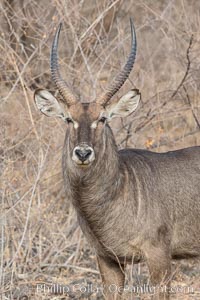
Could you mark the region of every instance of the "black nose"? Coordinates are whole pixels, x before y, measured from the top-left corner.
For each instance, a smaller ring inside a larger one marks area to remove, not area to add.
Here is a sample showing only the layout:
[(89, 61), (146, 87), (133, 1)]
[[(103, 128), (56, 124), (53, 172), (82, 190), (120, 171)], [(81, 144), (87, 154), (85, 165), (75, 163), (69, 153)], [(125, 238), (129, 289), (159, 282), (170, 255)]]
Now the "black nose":
[(83, 162), (91, 155), (92, 151), (89, 149), (77, 149), (76, 148), (75, 153), (79, 159), (79, 160)]

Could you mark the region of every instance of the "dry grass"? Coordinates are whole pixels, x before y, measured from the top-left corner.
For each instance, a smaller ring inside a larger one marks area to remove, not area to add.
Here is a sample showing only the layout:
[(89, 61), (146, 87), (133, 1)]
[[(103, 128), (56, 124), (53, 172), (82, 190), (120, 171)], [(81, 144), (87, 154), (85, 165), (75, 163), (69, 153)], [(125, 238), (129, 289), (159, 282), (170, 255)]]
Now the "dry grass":
[[(101, 293), (92, 293), (70, 292), (68, 296), (56, 295), (51, 290), (38, 290), (42, 283), (50, 284), (56, 283), (61, 286), (77, 284), (85, 285), (89, 282), (99, 286), (100, 282), (93, 251), (88, 245), (77, 226), (75, 213), (64, 195), (61, 172), (61, 156), (65, 127), (60, 121), (46, 118), (37, 112), (33, 102), (34, 89), (42, 86), (55, 91), (50, 77), (49, 62), (50, 47), (54, 30), (61, 19), (64, 24), (59, 52), (63, 76), (78, 92), (81, 98), (93, 100), (122, 66), (127, 56), (130, 43), (129, 17), (133, 15), (136, 28), (138, 41), (138, 53), (134, 71), (119, 95), (135, 86), (142, 91), (142, 103), (136, 114), (122, 121), (112, 122), (117, 141), (120, 148), (127, 146), (152, 149), (156, 151), (162, 151), (200, 144), (199, 123), (200, 117), (199, 96), (200, 78), (200, 31), (199, 0), (170, 0), (156, 1), (150, 0), (138, 1), (133, 6), (133, 1), (51, 0), (36, 1), (28, 0), (1, 0), (0, 5), (0, 70), (0, 172), (1, 176), (0, 189), (1, 204), (0, 275), (0, 294), (2, 299), (86, 299), (101, 299)], [(182, 262), (174, 265), (174, 270), (178, 268), (172, 285), (190, 287), (194, 288), (194, 294), (180, 293), (174, 295), (174, 299), (200, 299), (200, 287), (199, 283), (200, 267), (198, 262)], [(130, 285), (147, 284), (147, 271), (144, 265), (130, 267), (127, 276)], [(126, 299), (134, 299), (131, 295), (126, 295)]]

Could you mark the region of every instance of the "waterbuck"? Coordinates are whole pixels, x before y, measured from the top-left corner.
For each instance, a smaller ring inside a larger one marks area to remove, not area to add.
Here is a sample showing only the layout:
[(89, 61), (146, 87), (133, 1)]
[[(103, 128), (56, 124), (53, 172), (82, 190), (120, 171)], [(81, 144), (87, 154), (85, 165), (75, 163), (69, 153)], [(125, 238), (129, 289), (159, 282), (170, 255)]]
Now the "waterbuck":
[[(131, 21), (132, 44), (130, 54), (124, 68), (116, 77), (102, 95), (97, 98), (95, 102), (80, 103), (60, 75), (59, 70), (57, 50), (61, 24), (58, 28), (53, 41), (51, 55), (51, 69), (52, 77), (65, 103), (60, 103), (49, 91), (42, 89), (36, 91), (34, 97), (36, 105), (44, 115), (58, 117), (64, 120), (67, 124), (66, 138), (64, 144), (62, 165), (66, 194), (75, 208), (82, 231), (96, 250), (97, 259), (104, 287), (104, 294), (106, 299), (120, 299), (124, 284), (124, 269), (127, 263), (138, 263), (145, 260), (148, 265), (152, 287), (160, 286), (157, 293), (153, 295), (153, 299), (169, 299), (169, 288), (171, 276), (171, 258), (181, 258), (194, 257), (200, 255), (200, 147), (193, 147), (165, 153), (154, 153), (146, 150), (130, 149), (125, 149), (118, 151), (112, 131), (109, 125), (111, 120), (116, 117), (126, 117), (137, 109), (140, 98), (139, 90), (133, 89), (117, 101), (110, 103), (111, 99), (122, 86), (128, 77), (133, 67), (136, 54), (136, 37), (133, 22)], [(112, 293), (114, 285), (117, 293)]]

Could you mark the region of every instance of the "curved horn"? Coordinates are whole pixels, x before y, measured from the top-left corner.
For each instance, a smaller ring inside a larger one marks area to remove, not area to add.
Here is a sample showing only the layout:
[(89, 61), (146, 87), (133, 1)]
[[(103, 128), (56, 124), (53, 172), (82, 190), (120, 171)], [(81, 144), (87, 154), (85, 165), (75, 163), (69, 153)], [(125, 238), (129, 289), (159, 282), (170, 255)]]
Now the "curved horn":
[(69, 106), (77, 102), (77, 100), (76, 98), (70, 90), (66, 83), (62, 78), (59, 71), (58, 56), (58, 46), (59, 36), (62, 25), (62, 23), (60, 23), (55, 34), (52, 45), (51, 52), (50, 60), (51, 68), (51, 72), (52, 78), (56, 85), (56, 86), (58, 89), (63, 98), (66, 102), (68, 106)]
[(137, 47), (137, 43), (135, 30), (134, 26), (133, 21), (134, 20), (130, 19), (131, 29), (132, 43), (131, 47), (131, 51), (128, 58), (126, 63), (123, 69), (115, 78), (111, 84), (107, 89), (106, 92), (99, 97), (98, 97), (96, 102), (100, 103), (101, 105), (106, 106), (107, 104), (114, 95), (122, 86), (125, 82), (129, 75), (133, 67), (135, 60)]

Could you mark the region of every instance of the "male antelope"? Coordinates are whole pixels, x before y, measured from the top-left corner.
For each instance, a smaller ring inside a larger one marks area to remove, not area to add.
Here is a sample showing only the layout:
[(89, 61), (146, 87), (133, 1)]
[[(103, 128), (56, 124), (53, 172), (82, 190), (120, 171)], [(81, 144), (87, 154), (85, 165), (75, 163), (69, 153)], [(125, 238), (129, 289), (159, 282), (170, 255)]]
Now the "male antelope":
[[(100, 271), (102, 277), (106, 299), (120, 299), (121, 289), (115, 295), (110, 292), (109, 285), (114, 284), (119, 287), (124, 287), (124, 268), (127, 263), (146, 261), (149, 269), (152, 285), (169, 284), (171, 273), (171, 259), (192, 257), (200, 255), (200, 147), (193, 147), (165, 153), (154, 153), (146, 150), (130, 149), (125, 149), (118, 151), (112, 131), (109, 125), (112, 118), (127, 116), (136, 110), (140, 99), (140, 93), (136, 90), (131, 90), (117, 102), (111, 104), (110, 100), (122, 86), (132, 70), (136, 54), (136, 37), (133, 24), (131, 21), (132, 41), (131, 52), (123, 69), (113, 81), (109, 88), (93, 103), (80, 103), (61, 77), (59, 71), (57, 50), (61, 24), (58, 28), (53, 41), (51, 56), (51, 69), (52, 77), (65, 103), (64, 108), (51, 93), (43, 89), (36, 90), (34, 98), (38, 109), (47, 116), (55, 116), (64, 120), (68, 124), (64, 144), (62, 165), (66, 193), (76, 210), (80, 226), (88, 239), (95, 248)], [(169, 299), (169, 293), (160, 289), (158, 294), (154, 295), (154, 299)]]

